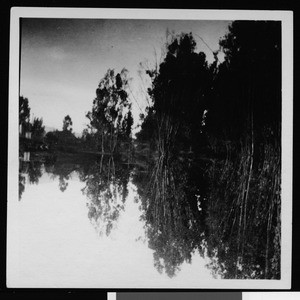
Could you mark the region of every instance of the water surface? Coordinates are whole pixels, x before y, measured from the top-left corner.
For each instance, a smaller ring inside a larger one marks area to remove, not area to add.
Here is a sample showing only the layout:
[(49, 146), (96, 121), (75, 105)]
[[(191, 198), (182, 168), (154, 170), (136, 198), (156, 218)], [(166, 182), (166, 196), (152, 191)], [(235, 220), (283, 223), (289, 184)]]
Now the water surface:
[[(146, 222), (144, 204), (134, 181), (135, 176), (141, 177), (135, 172), (133, 167), (108, 157), (94, 160), (84, 164), (69, 162), (62, 162), (51, 164), (34, 161), (26, 163), (21, 163), (20, 174), (20, 200), (17, 207), (19, 243), (18, 262), (18, 272), (20, 281), (24, 287), (77, 287), (151, 287), (159, 286), (164, 287), (199, 286), (213, 276), (207, 265), (211, 260), (205, 256), (201, 257), (197, 251), (190, 253), (190, 261), (180, 260), (179, 266), (174, 266), (172, 276), (167, 271), (160, 268), (168, 268), (162, 257), (157, 257), (157, 253), (163, 249), (155, 246), (149, 235), (149, 223)], [(178, 248), (174, 244), (174, 251)], [(158, 269), (157, 262), (161, 265)]]

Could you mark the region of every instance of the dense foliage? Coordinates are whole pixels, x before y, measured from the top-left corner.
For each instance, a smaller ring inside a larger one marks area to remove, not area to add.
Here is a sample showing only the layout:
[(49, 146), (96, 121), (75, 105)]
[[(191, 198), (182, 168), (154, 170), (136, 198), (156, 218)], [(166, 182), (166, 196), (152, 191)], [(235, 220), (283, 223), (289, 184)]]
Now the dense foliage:
[[(99, 84), (96, 90), (96, 97), (93, 101), (93, 105), (92, 110), (87, 113), (86, 115), (90, 122), (90, 128), (103, 154), (106, 152), (113, 153), (117, 149), (120, 140), (128, 140), (131, 136), (131, 128), (133, 124), (133, 118), (131, 112), (131, 105), (129, 100), (127, 91), (129, 78), (128, 77), (128, 72), (125, 68), (119, 73), (115, 74), (114, 70), (109, 69)], [(85, 135), (86, 137), (89, 131), (85, 131)]]
[(36, 139), (42, 138), (44, 137), (45, 131), (45, 126), (43, 124), (43, 119), (41, 118), (34, 118), (31, 129), (33, 138), (38, 138)]
[(24, 124), (29, 121), (30, 115), (30, 110), (29, 103), (28, 99), (22, 96), (20, 96), (19, 99), (19, 125)]
[[(280, 195), (281, 79), (281, 50), (280, 22), (263, 22), (237, 21), (232, 23), (227, 34), (220, 42), (220, 46), (225, 55), (224, 61), (220, 62), (215, 53), (215, 62), (209, 65), (203, 53), (196, 53), (196, 44), (191, 33), (177, 36), (168, 44), (166, 57), (157, 70), (149, 70), (148, 74), (152, 79), (152, 86), (148, 91), (154, 105), (149, 108), (137, 138), (142, 142), (148, 141), (157, 153), (142, 195), (146, 212), (145, 217), (149, 227), (149, 246), (156, 250), (154, 254), (155, 265), (159, 271), (165, 270), (169, 276), (173, 276), (176, 270), (183, 261), (190, 261), (192, 252), (198, 249), (201, 255), (204, 243), (212, 263), (210, 267), (213, 273), (228, 278), (278, 278), (280, 274)], [(200, 201), (204, 214), (199, 214), (197, 206)], [(192, 240), (187, 243), (188, 236), (192, 236)], [(193, 233), (193, 226), (198, 230)]]

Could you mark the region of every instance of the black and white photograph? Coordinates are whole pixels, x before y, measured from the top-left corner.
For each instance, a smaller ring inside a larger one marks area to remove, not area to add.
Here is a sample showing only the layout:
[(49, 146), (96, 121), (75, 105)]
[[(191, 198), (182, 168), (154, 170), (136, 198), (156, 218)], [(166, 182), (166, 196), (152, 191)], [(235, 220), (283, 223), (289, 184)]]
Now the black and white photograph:
[(292, 30), (293, 14), (287, 11), (157, 10), (137, 9), (13, 8), (11, 12), (10, 57), (7, 261), (7, 286), (23, 288), (203, 288), (278, 289), (291, 287), (292, 197), (292, 81)]

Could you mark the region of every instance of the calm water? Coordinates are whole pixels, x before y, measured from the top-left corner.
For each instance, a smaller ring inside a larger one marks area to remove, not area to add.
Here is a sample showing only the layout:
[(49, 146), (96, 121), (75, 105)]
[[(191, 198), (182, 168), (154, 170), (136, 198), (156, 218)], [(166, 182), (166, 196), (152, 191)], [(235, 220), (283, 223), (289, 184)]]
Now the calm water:
[[(161, 223), (149, 213), (153, 210), (145, 197), (145, 191), (142, 183), (148, 174), (146, 170), (140, 170), (112, 158), (105, 157), (83, 162), (72, 158), (43, 163), (36, 161), (21, 163), (19, 177), (20, 200), (17, 206), (18, 223), (18, 259), (17, 266), (20, 285), (30, 287), (46, 286), (69, 287), (181, 287), (198, 287), (219, 276), (211, 273), (212, 258), (205, 255), (205, 241), (201, 241), (202, 255), (191, 246), (189, 250), (184, 243), (189, 243), (187, 232), (183, 238), (183, 232), (178, 231), (178, 236), (174, 236), (167, 224)], [(172, 226), (182, 226), (176, 212), (176, 207), (165, 213), (164, 220), (168, 220), (167, 213), (178, 219)], [(188, 229), (194, 224), (188, 224)]]
[(280, 194), (272, 198), (268, 193), (268, 182), (257, 179), (258, 189), (251, 189), (247, 207), (240, 205), (241, 177), (239, 171), (244, 159), (237, 158), (230, 163), (226, 160), (211, 160), (181, 155), (154, 157), (143, 156), (130, 165), (126, 156), (100, 156), (62, 153), (57, 155), (32, 153), (29, 162), (21, 161), (19, 167), (19, 199), (12, 210), (15, 215), (9, 218), (17, 221), (12, 237), (17, 250), (12, 260), (14, 277), (18, 276), (18, 286), (31, 287), (73, 287), (77, 285), (84, 287), (214, 287), (220, 279), (280, 279)]

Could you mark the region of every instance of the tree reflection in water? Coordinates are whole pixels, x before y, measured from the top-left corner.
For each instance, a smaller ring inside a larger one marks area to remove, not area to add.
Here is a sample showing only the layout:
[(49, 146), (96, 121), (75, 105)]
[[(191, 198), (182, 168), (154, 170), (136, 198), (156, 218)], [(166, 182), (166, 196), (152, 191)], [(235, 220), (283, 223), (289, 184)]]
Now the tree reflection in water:
[(114, 227), (115, 228), (121, 211), (124, 211), (124, 205), (129, 192), (127, 187), (132, 169), (132, 165), (124, 163), (119, 157), (107, 156), (107, 155), (96, 158), (95, 156), (84, 156), (78, 157), (75, 155), (59, 155), (61, 156), (38, 160), (33, 160), (30, 162), (24, 162), (20, 161), (19, 168), (19, 201), (25, 189), (26, 182), (26, 178), (25, 174), (27, 174), (29, 184), (39, 184), (39, 179), (43, 173), (43, 167), (46, 173), (51, 174), (52, 179), (58, 178), (59, 183), (58, 187), (64, 193), (68, 186), (68, 180), (70, 180), (74, 171), (78, 173), (80, 181), (85, 182), (85, 186), (82, 190), (83, 194), (87, 196), (88, 201), (87, 205), (89, 211), (88, 216), (100, 235), (104, 234), (109, 235)]
[(19, 201), (21, 200), (22, 196), (23, 193), (25, 189), (25, 185), (26, 181), (25, 176), (20, 173), (19, 174)]
[(69, 175), (63, 176), (65, 175), (60, 175), (59, 178), (59, 190), (60, 188), (61, 192), (63, 192), (67, 189), (68, 185), (68, 181), (70, 178), (70, 176)]
[[(146, 222), (146, 230), (149, 240), (149, 247), (154, 250), (154, 265), (160, 273), (165, 272), (169, 277), (173, 277), (180, 269), (180, 265), (184, 262), (191, 262), (192, 254), (197, 250), (201, 256), (204, 256), (203, 238), (205, 231), (205, 210), (203, 206), (205, 197), (205, 179), (203, 176), (204, 163), (200, 161), (192, 163), (190, 159), (185, 155), (178, 155), (178, 153), (169, 151), (160, 150), (154, 163), (149, 163), (153, 167), (147, 170), (137, 169), (133, 178), (133, 182), (136, 186), (142, 202), (142, 207), (144, 211), (144, 218)], [(159, 149), (165, 149), (164, 146)]]
[[(242, 162), (232, 165), (232, 161), (220, 159), (206, 159), (195, 155), (191, 157), (187, 151), (178, 151), (175, 147), (167, 149), (164, 144), (157, 152), (137, 158), (134, 165), (125, 163), (121, 158), (107, 155), (99, 157), (59, 157), (53, 160), (43, 161), (20, 162), (19, 177), (19, 198), (20, 200), (27, 184), (37, 184), (44, 171), (59, 179), (59, 188), (64, 192), (74, 170), (79, 175), (79, 179), (85, 184), (82, 192), (87, 198), (88, 217), (99, 234), (109, 236), (116, 227), (121, 213), (125, 210), (125, 203), (128, 196), (128, 186), (129, 180), (136, 186), (142, 214), (141, 219), (144, 223), (149, 248), (153, 250), (154, 265), (158, 272), (174, 277), (184, 262), (191, 263), (193, 254), (208, 258), (209, 262), (207, 266), (211, 271), (213, 276), (219, 276), (223, 278), (263, 278), (273, 276), (280, 248), (272, 247), (272, 242), (280, 241), (280, 232), (277, 226), (280, 215), (279, 196), (279, 189), (277, 203), (270, 201), (262, 183), (276, 189), (279, 185), (272, 181), (271, 170), (264, 170), (258, 164), (257, 168), (269, 174), (270, 181), (260, 182), (261, 198), (254, 192), (250, 193), (251, 204), (248, 208), (246, 222), (240, 227), (240, 208), (236, 203), (239, 199), (240, 170)], [(274, 160), (273, 167), (278, 165), (279, 158), (269, 149), (269, 154)], [(267, 211), (270, 215), (269, 219), (258, 217)], [(254, 178), (258, 185), (260, 172)], [(258, 201), (254, 199), (267, 199), (267, 201)], [(267, 231), (268, 226), (273, 230)], [(266, 259), (270, 260), (269, 266)]]
[(19, 200), (21, 200), (23, 192), (25, 191), (26, 177), (25, 175), (27, 175), (27, 179), (29, 184), (37, 184), (39, 183), (39, 179), (42, 175), (42, 169), (43, 165), (41, 162), (37, 161), (32, 161), (28, 162), (20, 161), (19, 166)]
[(121, 212), (124, 211), (124, 206), (128, 193), (128, 189), (127, 187), (129, 180), (131, 169), (130, 165), (122, 163), (117, 159), (117, 161), (113, 156), (103, 155), (97, 161), (97, 162), (91, 165), (80, 173), (80, 180), (86, 184), (82, 191), (88, 198), (87, 208), (89, 209), (88, 216), (101, 237), (104, 234), (108, 236), (116, 226)]
[[(280, 256), (280, 187), (272, 173), (276, 173), (280, 160), (273, 149), (268, 149), (270, 156), (275, 162), (265, 170), (258, 163), (253, 181), (259, 188), (260, 195), (253, 189), (249, 194), (250, 204), (247, 208), (247, 217), (243, 216), (241, 212), (246, 209), (238, 204), (243, 186), (240, 185), (241, 179), (241, 169), (243, 165), (243, 156), (234, 158), (234, 160), (220, 158), (216, 159), (195, 156), (191, 158), (180, 155), (175, 148), (170, 151), (161, 151), (153, 161), (147, 164), (152, 167), (148, 169), (136, 168), (133, 180), (142, 201), (143, 218), (146, 223), (145, 229), (149, 240), (149, 247), (154, 250), (154, 265), (158, 272), (165, 273), (170, 277), (175, 276), (184, 262), (190, 263), (193, 254), (197, 252), (203, 257), (207, 257), (209, 261), (206, 266), (211, 272), (214, 277), (234, 279), (250, 279), (279, 278), (278, 260)], [(272, 199), (266, 188), (269, 184), (269, 189), (276, 189), (277, 198)], [(261, 176), (269, 180), (260, 181)]]

